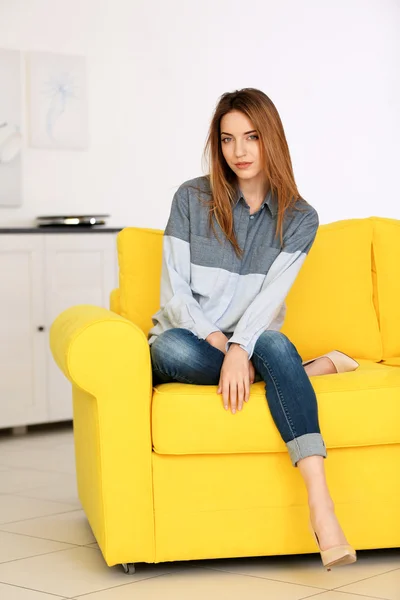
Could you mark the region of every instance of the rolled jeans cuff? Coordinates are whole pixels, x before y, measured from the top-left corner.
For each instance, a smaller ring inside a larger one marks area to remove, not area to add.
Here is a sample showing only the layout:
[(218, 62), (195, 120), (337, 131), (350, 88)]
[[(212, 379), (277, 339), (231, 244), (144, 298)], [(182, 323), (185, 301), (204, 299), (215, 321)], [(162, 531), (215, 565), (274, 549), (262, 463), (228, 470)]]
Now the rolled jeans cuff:
[(326, 458), (327, 456), (327, 451), (322, 437), (320, 433), (308, 433), (300, 436), (286, 443), (293, 466), (297, 466), (298, 461), (309, 456), (317, 455)]

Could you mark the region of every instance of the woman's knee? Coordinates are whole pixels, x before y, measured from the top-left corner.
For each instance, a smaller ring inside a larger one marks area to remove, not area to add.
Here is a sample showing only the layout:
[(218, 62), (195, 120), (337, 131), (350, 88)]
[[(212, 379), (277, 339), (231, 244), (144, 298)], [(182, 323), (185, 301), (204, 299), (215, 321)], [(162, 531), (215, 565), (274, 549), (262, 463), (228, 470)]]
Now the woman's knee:
[(273, 330), (265, 330), (259, 337), (256, 343), (255, 351), (262, 349), (269, 353), (278, 354), (282, 354), (287, 355), (288, 351), (293, 351), (298, 352), (293, 344), (285, 334), (279, 331)]
[(207, 342), (188, 330), (176, 328), (167, 331), (156, 338), (151, 346), (151, 353), (153, 372), (159, 372), (172, 380), (203, 385), (217, 385), (220, 371), (224, 357), (224, 353), (213, 347)]
[(189, 330), (182, 328), (172, 328), (162, 333), (155, 339), (150, 348), (151, 355), (153, 366), (159, 369), (163, 364), (164, 366), (170, 362), (174, 364), (175, 366), (186, 361), (190, 352), (190, 347), (193, 342), (194, 334)]

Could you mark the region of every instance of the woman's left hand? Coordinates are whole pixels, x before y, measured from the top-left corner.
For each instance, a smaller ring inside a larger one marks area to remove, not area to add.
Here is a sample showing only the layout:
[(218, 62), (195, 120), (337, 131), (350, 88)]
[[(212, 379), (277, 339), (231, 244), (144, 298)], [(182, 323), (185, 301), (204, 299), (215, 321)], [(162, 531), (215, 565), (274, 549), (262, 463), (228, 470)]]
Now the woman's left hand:
[(243, 405), (243, 401), (247, 402), (249, 398), (250, 378), (251, 371), (248, 353), (236, 344), (232, 344), (226, 355), (221, 369), (219, 385), (216, 393), (223, 395), (224, 408), (228, 410), (230, 401), (231, 408), (233, 415), (236, 411), (236, 406), (240, 411)]

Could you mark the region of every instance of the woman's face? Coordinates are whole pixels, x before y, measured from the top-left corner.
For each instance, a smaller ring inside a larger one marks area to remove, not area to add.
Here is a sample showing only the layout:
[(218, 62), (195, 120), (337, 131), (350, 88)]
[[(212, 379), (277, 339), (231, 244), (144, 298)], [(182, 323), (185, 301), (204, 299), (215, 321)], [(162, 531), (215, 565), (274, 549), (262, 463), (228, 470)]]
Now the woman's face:
[(248, 180), (253, 178), (260, 174), (263, 170), (261, 159), (260, 144), (258, 134), (253, 125), (246, 115), (239, 111), (233, 110), (222, 117), (220, 124), (221, 133), (220, 140), (223, 155), (226, 161), (229, 166), (239, 179), (244, 179)]

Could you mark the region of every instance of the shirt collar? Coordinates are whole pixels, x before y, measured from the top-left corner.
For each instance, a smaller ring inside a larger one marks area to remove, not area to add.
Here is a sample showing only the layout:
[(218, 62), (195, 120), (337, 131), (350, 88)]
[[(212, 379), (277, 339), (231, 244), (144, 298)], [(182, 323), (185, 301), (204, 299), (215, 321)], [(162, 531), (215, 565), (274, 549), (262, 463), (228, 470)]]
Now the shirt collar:
[[(261, 206), (267, 205), (273, 217), (277, 215), (278, 210), (277, 209), (277, 200), (275, 195), (269, 190), (266, 195), (264, 201)], [(243, 194), (238, 184), (236, 184), (236, 189), (234, 199), (234, 206), (236, 206), (239, 201), (244, 198)]]

